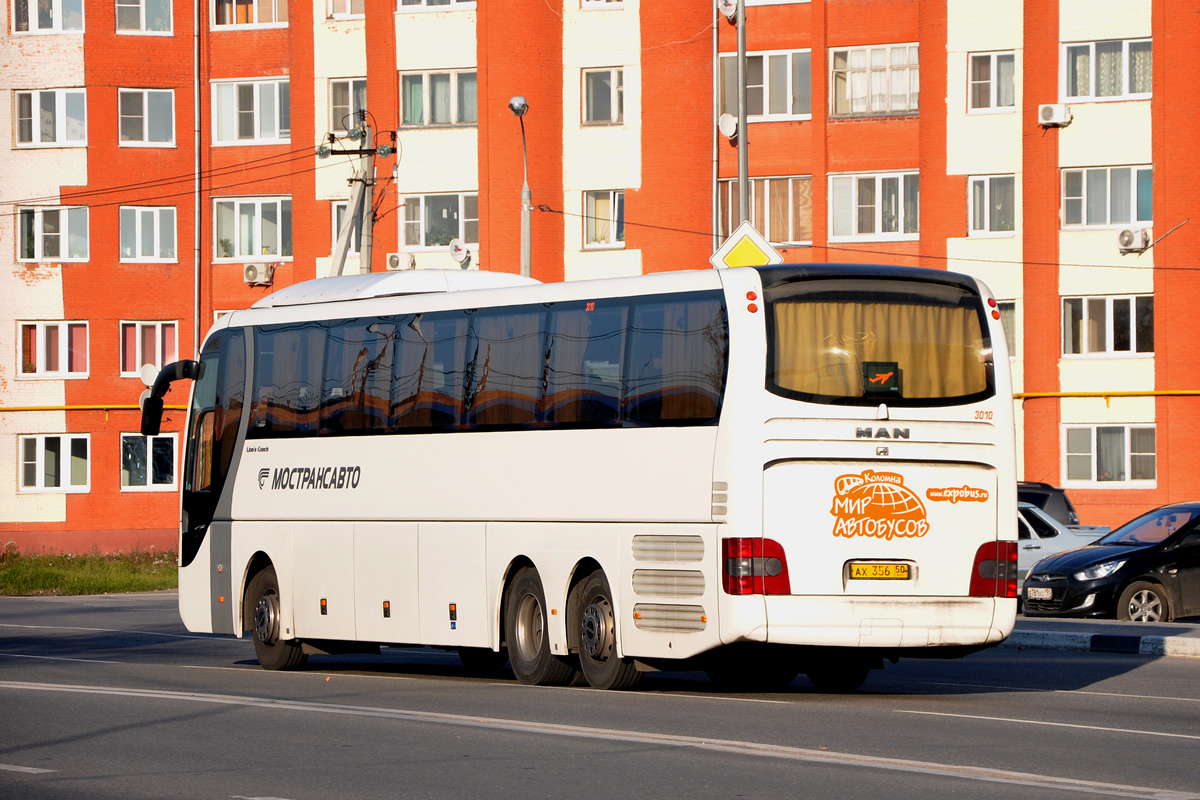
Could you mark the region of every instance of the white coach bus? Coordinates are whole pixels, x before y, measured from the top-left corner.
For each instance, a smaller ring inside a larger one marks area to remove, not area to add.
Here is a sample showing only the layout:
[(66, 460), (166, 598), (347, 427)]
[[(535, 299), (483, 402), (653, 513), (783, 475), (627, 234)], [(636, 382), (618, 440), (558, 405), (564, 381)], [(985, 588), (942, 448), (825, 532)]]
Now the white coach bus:
[(402, 644), (455, 649), (469, 668), (500, 668), (507, 660), (519, 681), (535, 684), (570, 683), (579, 671), (593, 687), (628, 688), (648, 669), (705, 669), (714, 679), (763, 686), (788, 684), (802, 671), (821, 690), (855, 690), (885, 658), (961, 656), (1005, 639), (1016, 614), (1016, 491), (1012, 395), (1004, 334), (991, 292), (974, 278), (938, 270), (878, 266), (815, 264), (666, 273), (635, 278), (548, 284), (497, 273), (418, 271), (320, 279), (291, 286), (218, 320), (195, 361), (165, 367), (143, 406), (143, 433), (155, 434), (171, 381), (194, 378), (187, 423), (179, 570), (179, 611), (189, 631), (252, 635), (259, 661), (267, 669), (296, 669), (310, 653), (348, 652)]

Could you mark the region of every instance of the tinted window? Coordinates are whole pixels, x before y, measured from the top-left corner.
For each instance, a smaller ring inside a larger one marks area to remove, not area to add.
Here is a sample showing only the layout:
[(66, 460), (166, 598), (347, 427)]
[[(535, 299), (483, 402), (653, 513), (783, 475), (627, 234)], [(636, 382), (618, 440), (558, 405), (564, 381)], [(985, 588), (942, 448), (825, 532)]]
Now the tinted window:
[(413, 431), (442, 430), (458, 426), (462, 417), (468, 334), (468, 318), (464, 312), (446, 312), (438, 314), (422, 314), (402, 318), (397, 322), (398, 344), (391, 394), (392, 410), (390, 428), (399, 431)]
[(473, 335), (466, 379), (467, 389), (464, 405), (467, 425), (471, 427), (490, 427), (531, 424), (537, 421), (539, 400), (546, 375), (546, 359), (544, 349), (544, 310), (505, 309), (500, 311), (484, 310), (473, 315), (470, 325)]
[(556, 310), (551, 314), (547, 385), (544, 403), (545, 420), (549, 423), (564, 425), (609, 425), (619, 421), (619, 404), (622, 397), (621, 365), (625, 348), (628, 308), (624, 300), (583, 303), (581, 308)]
[(255, 333), (254, 389), (249, 437), (309, 435), (318, 431), (318, 416), (325, 338), (325, 329), (321, 323), (306, 322), (260, 328)]
[(384, 432), (388, 423), (393, 358), (395, 350), (396, 326), (395, 321), (379, 319), (364, 319), (332, 323), (327, 330), (321, 400), (321, 434)]
[(728, 340), (727, 321), (723, 304), (716, 298), (708, 300), (679, 300), (635, 305), (633, 309), (628, 360), (625, 369), (627, 394), (624, 419), (638, 423), (666, 423), (687, 420), (715, 420), (719, 409), (725, 374)]

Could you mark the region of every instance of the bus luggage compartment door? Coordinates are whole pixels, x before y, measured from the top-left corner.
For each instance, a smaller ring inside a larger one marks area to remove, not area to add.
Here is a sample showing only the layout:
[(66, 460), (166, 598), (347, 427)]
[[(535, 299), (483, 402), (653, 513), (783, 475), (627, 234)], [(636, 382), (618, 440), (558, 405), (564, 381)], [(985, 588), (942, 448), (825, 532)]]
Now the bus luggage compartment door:
[(796, 460), (777, 463), (767, 468), (764, 478), (764, 537), (780, 544), (789, 565), (791, 595), (928, 596), (967, 597), (975, 554), (982, 543), (997, 539), (996, 470), (979, 464), (945, 463), (821, 461)]

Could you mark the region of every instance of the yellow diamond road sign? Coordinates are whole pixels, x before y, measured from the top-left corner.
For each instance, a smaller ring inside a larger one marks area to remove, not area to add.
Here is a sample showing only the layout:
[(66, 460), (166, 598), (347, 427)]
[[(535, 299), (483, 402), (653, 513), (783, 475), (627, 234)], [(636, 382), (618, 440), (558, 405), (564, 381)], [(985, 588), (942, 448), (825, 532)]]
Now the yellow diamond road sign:
[(710, 263), (717, 268), (727, 268), (765, 265), (783, 263), (783, 256), (747, 221), (741, 224), (710, 258)]

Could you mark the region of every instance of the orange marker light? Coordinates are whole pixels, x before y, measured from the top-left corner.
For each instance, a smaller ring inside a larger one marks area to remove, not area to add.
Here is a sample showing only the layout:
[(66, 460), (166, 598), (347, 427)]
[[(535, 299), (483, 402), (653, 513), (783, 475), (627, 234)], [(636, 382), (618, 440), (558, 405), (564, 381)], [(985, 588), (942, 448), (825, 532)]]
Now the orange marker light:
[(992, 310), (992, 315), (994, 319), (998, 320), (1002, 317), (1001, 316), (999, 312), (994, 310), (993, 312)]
[(556, 609), (551, 609), (551, 614), (552, 616), (556, 616), (558, 614), (558, 610)]
[(759, 307), (754, 303), (748, 304), (747, 309), (750, 313), (756, 313)]
[(757, 296), (756, 292), (752, 291), (748, 291), (745, 298), (749, 301), (753, 301), (757, 300)]
[(633, 618), (636, 619), (641, 619), (642, 617), (641, 612), (634, 612), (633, 614)]
[(223, 596), (219, 596), (218, 599), (219, 603), (224, 603), (225, 601), (225, 597)]

